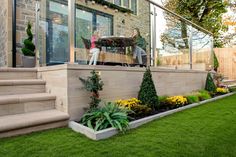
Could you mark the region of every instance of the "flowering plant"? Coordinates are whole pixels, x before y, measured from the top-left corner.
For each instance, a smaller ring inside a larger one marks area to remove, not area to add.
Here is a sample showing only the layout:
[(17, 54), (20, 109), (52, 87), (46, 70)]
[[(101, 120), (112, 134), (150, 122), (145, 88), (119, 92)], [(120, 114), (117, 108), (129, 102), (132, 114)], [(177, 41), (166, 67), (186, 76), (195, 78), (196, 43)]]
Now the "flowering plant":
[(229, 92), (228, 88), (217, 88), (216, 91), (218, 94), (224, 94), (229, 93)]
[(183, 106), (187, 104), (187, 98), (186, 98), (183, 96), (171, 96), (173, 97), (169, 97), (166, 99), (166, 103), (172, 107), (178, 107)]
[(133, 113), (131, 112), (129, 115), (132, 117), (137, 118), (144, 117), (151, 114), (152, 110), (151, 108), (150, 108), (146, 105), (141, 104), (141, 101), (136, 98), (132, 98), (130, 99), (124, 100), (120, 100), (116, 101), (116, 104), (119, 105), (119, 106), (130, 110), (133, 111)]

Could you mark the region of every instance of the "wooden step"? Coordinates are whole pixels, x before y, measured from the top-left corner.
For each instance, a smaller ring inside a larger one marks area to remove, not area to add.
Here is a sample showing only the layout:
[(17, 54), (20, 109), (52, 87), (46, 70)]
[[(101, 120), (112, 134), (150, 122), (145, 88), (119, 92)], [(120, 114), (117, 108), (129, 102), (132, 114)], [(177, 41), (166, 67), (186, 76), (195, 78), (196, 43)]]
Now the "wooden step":
[(0, 95), (5, 95), (22, 94), (40, 93), (44, 93), (45, 91), (45, 86), (46, 82), (42, 80), (35, 79), (29, 80), (31, 79), (26, 80), (28, 79), (24, 80), (0, 80)]
[(9, 80), (26, 79), (36, 79), (37, 77), (37, 69), (35, 68), (0, 68), (0, 80)]
[(50, 94), (44, 93), (38, 93), (34, 94), (28, 94), (12, 95), (8, 95), (0, 96), (0, 116), (11, 115), (16, 114), (20, 114), (30, 112), (42, 111), (46, 110), (53, 109), (55, 108), (55, 104), (56, 96)]
[(69, 117), (68, 114), (55, 110), (49, 110), (45, 111), (35, 112), (20, 114), (4, 116), (0, 116), (0, 138), (5, 137), (15, 136), (17, 135), (29, 133), (37, 131), (49, 129), (54, 128), (67, 126)]

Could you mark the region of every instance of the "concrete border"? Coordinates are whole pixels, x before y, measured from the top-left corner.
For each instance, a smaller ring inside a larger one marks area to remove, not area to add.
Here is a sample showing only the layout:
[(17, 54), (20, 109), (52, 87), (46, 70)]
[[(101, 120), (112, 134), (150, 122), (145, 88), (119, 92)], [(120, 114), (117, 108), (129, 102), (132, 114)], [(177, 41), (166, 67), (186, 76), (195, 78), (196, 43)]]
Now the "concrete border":
[[(211, 102), (227, 97), (234, 95), (236, 93), (231, 93), (220, 96), (218, 96), (214, 98), (197, 103), (192, 104), (175, 109), (171, 110), (161, 113), (147, 117), (134, 121), (129, 123), (129, 129), (133, 129), (138, 127), (149, 122), (150, 122), (175, 113), (180, 112), (187, 109), (195, 107)], [(94, 130), (89, 128), (74, 121), (70, 121), (69, 123), (69, 127), (76, 132), (83, 134), (89, 138), (93, 140), (99, 140), (106, 139), (115, 135), (118, 134), (119, 131), (118, 130), (114, 128), (110, 128), (99, 131), (94, 131)]]

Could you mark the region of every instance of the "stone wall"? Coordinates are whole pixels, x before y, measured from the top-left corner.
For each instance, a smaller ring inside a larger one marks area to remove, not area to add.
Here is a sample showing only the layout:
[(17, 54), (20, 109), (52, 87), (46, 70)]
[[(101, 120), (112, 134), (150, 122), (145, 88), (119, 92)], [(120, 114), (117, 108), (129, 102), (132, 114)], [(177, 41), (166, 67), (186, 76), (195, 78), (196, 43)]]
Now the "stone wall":
[(0, 9), (0, 22), (1, 20), (0, 25), (0, 67), (7, 66), (7, 60), (8, 44), (7, 42), (8, 38), (8, 0), (3, 0), (3, 2), (1, 2)]
[[(125, 99), (135, 97), (137, 97), (145, 70), (145, 68), (140, 68), (100, 66), (93, 67), (85, 65), (68, 64), (56, 66), (44, 67), (39, 69), (39, 77), (47, 82), (46, 86), (48, 91), (57, 96), (57, 109), (70, 114), (72, 120), (78, 120), (83, 114), (85, 110), (83, 109), (88, 108), (90, 99), (90, 93), (83, 89), (83, 85), (79, 79), (79, 77), (85, 78), (90, 75), (90, 72), (94, 69), (100, 72), (104, 85), (103, 91), (100, 94), (103, 101), (114, 101), (120, 99)], [(152, 68), (152, 72), (153, 78), (156, 88), (158, 95), (176, 95), (188, 93), (198, 89), (204, 89), (207, 72), (202, 71), (182, 70), (168, 70), (164, 69)]]

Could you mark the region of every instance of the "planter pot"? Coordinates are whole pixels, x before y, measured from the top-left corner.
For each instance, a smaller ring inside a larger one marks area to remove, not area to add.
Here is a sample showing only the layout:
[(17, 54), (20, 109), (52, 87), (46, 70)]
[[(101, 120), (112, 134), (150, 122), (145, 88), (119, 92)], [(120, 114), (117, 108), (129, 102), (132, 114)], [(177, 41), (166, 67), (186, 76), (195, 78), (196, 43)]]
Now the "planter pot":
[(22, 56), (22, 59), (23, 67), (29, 67), (27, 68), (34, 67), (35, 67), (35, 57), (33, 56)]

